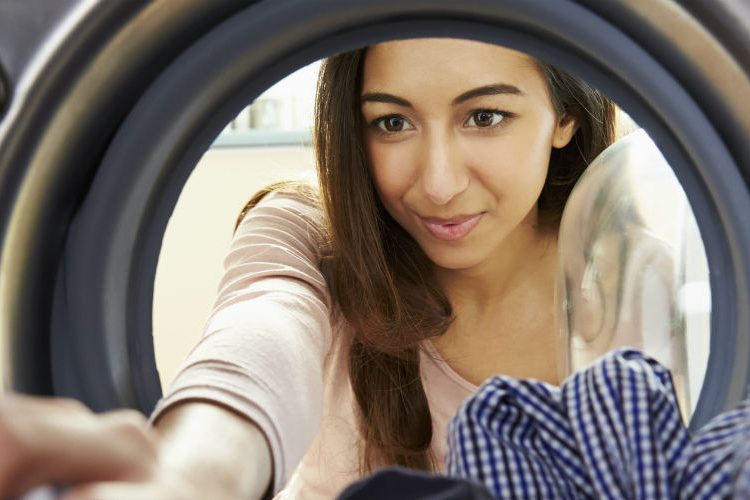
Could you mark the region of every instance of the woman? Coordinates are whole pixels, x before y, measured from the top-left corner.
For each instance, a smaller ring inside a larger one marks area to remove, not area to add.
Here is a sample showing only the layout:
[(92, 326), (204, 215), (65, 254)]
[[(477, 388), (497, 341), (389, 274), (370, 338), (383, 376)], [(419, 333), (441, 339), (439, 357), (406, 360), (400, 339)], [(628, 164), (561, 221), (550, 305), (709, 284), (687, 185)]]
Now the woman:
[(110, 475), (88, 478), (111, 481), (73, 490), (97, 498), (146, 497), (259, 497), (270, 488), (289, 497), (330, 498), (359, 476), (387, 464), (441, 471), (447, 421), (484, 378), (497, 373), (557, 382), (553, 296), (556, 271), (556, 232), (562, 208), (573, 185), (587, 165), (613, 138), (613, 106), (603, 96), (580, 81), (520, 53), (493, 45), (453, 39), (421, 39), (386, 43), (331, 58), (323, 65), (317, 98), (315, 143), (321, 183), (320, 204), (312, 190), (275, 190), (245, 214), (226, 262), (227, 270), (206, 333), (154, 414), (155, 442), (141, 440), (149, 460), (145, 473), (131, 474), (127, 466)]

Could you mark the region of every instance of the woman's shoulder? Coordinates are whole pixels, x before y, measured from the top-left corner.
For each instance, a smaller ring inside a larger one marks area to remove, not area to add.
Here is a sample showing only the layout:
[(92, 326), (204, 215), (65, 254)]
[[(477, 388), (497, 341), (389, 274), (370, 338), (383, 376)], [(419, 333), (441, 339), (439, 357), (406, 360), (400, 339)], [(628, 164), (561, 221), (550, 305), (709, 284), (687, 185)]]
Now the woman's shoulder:
[(244, 264), (255, 260), (264, 262), (273, 255), (277, 260), (290, 259), (298, 266), (305, 269), (312, 276), (327, 276), (325, 263), (330, 255), (330, 238), (317, 190), (312, 184), (295, 181), (272, 184), (256, 193), (244, 207), (237, 220), (232, 246), (228, 258), (238, 257)]
[(220, 285), (220, 298), (216, 304), (233, 303), (245, 295), (253, 295), (261, 289), (268, 291), (295, 290), (304, 295), (310, 292), (325, 304), (330, 303), (326, 281), (320, 265), (327, 252), (327, 239), (322, 228), (322, 212), (311, 188), (288, 183), (269, 187), (256, 193), (239, 216), (232, 240), (224, 261), (225, 272)]
[(317, 187), (310, 183), (301, 181), (283, 181), (266, 186), (254, 194), (241, 210), (237, 218), (235, 226), (235, 233), (251, 211), (264, 208), (264, 211), (279, 211), (281, 218), (286, 211), (291, 217), (297, 218), (301, 216), (322, 230), (323, 215), (322, 206)]

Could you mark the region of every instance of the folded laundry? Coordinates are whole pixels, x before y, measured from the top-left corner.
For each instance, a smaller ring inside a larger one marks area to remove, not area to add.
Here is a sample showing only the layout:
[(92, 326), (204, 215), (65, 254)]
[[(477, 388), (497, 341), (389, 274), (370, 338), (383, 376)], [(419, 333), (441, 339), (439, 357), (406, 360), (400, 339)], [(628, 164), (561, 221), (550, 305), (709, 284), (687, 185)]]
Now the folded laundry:
[(587, 368), (571, 375), (559, 388), (542, 382), (499, 376), (488, 380), (473, 397), (466, 401), (450, 424), (447, 463), (448, 475), (473, 479), (485, 485), (499, 498), (611, 499), (728, 498), (735, 494), (747, 499), (750, 491), (750, 408), (747, 401), (734, 410), (719, 415), (691, 437), (681, 419), (669, 370), (637, 350), (620, 349), (601, 358)]

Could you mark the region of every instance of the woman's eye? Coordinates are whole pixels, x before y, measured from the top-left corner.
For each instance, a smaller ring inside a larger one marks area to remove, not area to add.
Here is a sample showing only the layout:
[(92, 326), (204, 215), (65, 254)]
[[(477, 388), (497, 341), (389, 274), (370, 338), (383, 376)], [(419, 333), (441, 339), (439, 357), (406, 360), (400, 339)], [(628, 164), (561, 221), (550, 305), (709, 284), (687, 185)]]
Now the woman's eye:
[(473, 113), (469, 118), (466, 123), (467, 126), (472, 126), (482, 128), (490, 128), (499, 124), (505, 117), (504, 113), (496, 111), (481, 110)]
[(414, 128), (406, 119), (400, 116), (395, 115), (377, 119), (374, 124), (382, 131), (388, 133), (395, 133)]

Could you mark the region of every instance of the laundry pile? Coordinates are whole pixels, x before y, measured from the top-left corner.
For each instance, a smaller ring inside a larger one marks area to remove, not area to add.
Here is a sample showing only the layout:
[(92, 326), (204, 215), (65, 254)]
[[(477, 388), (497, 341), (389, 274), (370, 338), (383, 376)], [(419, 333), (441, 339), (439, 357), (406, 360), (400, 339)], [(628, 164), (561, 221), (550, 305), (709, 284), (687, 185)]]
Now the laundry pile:
[(483, 484), (498, 498), (611, 499), (683, 499), (750, 498), (750, 407), (747, 400), (734, 410), (719, 415), (691, 436), (682, 422), (669, 370), (637, 350), (621, 349), (608, 354), (587, 368), (572, 375), (559, 387), (540, 382), (499, 376), (488, 380), (461, 408), (450, 425), (447, 467), (449, 475), (473, 479)]
[(396, 468), (387, 469), (353, 485), (341, 495), (340, 500), (364, 500), (377, 498), (439, 500), (503, 498), (514, 499), (691, 499), (750, 498), (750, 399), (735, 409), (718, 415), (692, 436), (682, 421), (669, 371), (653, 359), (636, 350), (621, 349), (609, 353), (587, 368), (573, 374), (559, 387), (542, 382), (499, 376), (487, 380), (475, 395), (464, 403), (450, 424), (447, 460), (448, 477), (438, 477), (425, 473)]

